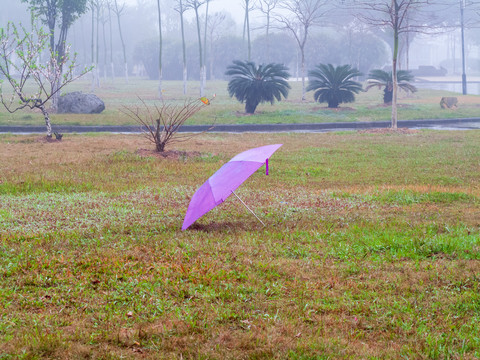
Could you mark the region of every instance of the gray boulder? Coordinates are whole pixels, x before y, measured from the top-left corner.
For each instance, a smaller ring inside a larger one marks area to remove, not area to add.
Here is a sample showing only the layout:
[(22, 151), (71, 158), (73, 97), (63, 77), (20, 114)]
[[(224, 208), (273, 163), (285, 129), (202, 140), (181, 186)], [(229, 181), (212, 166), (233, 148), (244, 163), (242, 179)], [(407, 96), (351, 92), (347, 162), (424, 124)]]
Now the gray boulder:
[(57, 113), (67, 113), (90, 114), (94, 114), (101, 113), (105, 109), (105, 105), (103, 101), (94, 94), (85, 94), (81, 92), (72, 92), (60, 96), (58, 102)]

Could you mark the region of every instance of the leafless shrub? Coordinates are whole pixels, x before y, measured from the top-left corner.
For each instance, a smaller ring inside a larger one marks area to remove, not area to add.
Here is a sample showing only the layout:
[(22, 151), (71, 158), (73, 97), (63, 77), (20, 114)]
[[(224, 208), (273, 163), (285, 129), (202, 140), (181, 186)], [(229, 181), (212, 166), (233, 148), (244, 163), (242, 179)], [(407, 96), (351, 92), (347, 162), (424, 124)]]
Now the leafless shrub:
[[(179, 130), (189, 118), (206, 106), (210, 105), (210, 100), (203, 97), (202, 98), (193, 100), (187, 100), (182, 104), (169, 104), (164, 102), (160, 105), (155, 104), (150, 106), (146, 104), (144, 100), (140, 99), (144, 107), (138, 107), (133, 108), (129, 107), (124, 107), (124, 113), (141, 125), (145, 136), (148, 140), (155, 144), (156, 151), (160, 152), (164, 152), (167, 145), (177, 142), (187, 141), (197, 134), (178, 134)], [(212, 126), (207, 131), (214, 127)]]

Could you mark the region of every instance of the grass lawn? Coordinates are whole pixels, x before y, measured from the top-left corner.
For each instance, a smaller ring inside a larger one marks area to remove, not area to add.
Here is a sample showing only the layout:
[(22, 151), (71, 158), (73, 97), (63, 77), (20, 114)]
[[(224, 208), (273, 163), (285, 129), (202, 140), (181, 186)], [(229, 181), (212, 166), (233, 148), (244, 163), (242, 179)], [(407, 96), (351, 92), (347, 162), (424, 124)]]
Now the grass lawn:
[[(369, 134), (353, 132), (318, 134), (204, 134), (176, 147), (188, 153), (176, 159), (139, 155), (138, 149), (151, 147), (141, 135), (67, 135), (62, 142), (46, 143), (40, 135), (24, 136), (0, 135), (0, 359), (438, 359), (479, 359), (480, 355), (480, 131), (421, 131), (411, 134)], [(237, 192), (267, 224), (263, 227), (233, 196), (184, 232), (180, 230), (188, 203), (195, 190), (219, 167), (237, 153), (252, 147), (277, 143), (285, 144), (271, 158), (268, 178), (260, 168)]]
[[(328, 109), (326, 103), (319, 104), (313, 101), (313, 92), (307, 93), (307, 101), (301, 102), (301, 82), (291, 82), (292, 89), (287, 100), (280, 102), (276, 102), (273, 106), (269, 103), (259, 105), (254, 116), (245, 116), (244, 105), (227, 96), (227, 81), (207, 82), (206, 96), (212, 99), (213, 93), (217, 95), (213, 103), (192, 117), (186, 124), (229, 124), (258, 123), (262, 124), (289, 123), (347, 122), (360, 121), (389, 121), (391, 117), (391, 106), (383, 106), (383, 91), (375, 88), (357, 95), (354, 103), (342, 104), (338, 110)], [(148, 104), (158, 103), (156, 98), (158, 82), (132, 77), (127, 85), (120, 77), (113, 83), (108, 79), (94, 92), (106, 103), (106, 109), (100, 114), (93, 115), (75, 114), (51, 114), (52, 125), (68, 124), (73, 125), (118, 125), (137, 124), (124, 112), (126, 107), (133, 109), (141, 106), (140, 98)], [(472, 95), (462, 95), (445, 91), (421, 89), (413, 94), (399, 93), (399, 120), (478, 117), (480, 108), (480, 96)], [(199, 97), (198, 82), (189, 82), (188, 96), (182, 94), (182, 81), (164, 81), (164, 97), (167, 102), (182, 103), (189, 98)], [(24, 110), (10, 115), (2, 106), (0, 110), (0, 125), (43, 125), (42, 114)], [(439, 107), (440, 99), (445, 96), (456, 96), (459, 100), (458, 110), (444, 110)], [(92, 86), (87, 77), (69, 85), (66, 91), (77, 91), (90, 92)]]

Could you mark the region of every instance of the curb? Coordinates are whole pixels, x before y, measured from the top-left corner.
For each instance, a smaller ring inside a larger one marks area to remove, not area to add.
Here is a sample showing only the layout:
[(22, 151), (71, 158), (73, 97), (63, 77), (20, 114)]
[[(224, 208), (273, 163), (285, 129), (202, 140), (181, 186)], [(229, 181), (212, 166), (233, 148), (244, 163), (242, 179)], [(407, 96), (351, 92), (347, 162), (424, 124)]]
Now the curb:
[[(390, 121), (374, 121), (372, 122), (353, 122), (331, 123), (311, 123), (289, 124), (220, 124), (212, 126), (208, 125), (184, 125), (177, 132), (229, 132), (233, 133), (252, 132), (322, 132), (379, 128), (386, 128), (390, 127)], [(417, 128), (437, 126), (458, 126), (464, 129), (475, 129), (480, 127), (480, 118), (464, 118), (460, 119), (433, 119), (411, 120), (398, 120), (398, 127)], [(110, 132), (111, 133), (138, 133), (146, 129), (137, 125), (113, 126), (108, 125), (98, 126), (59, 125), (52, 125), (54, 131), (62, 133)], [(0, 126), (0, 133), (43, 133), (46, 131), (44, 126)], [(478, 127), (467, 124), (472, 123), (478, 124)]]

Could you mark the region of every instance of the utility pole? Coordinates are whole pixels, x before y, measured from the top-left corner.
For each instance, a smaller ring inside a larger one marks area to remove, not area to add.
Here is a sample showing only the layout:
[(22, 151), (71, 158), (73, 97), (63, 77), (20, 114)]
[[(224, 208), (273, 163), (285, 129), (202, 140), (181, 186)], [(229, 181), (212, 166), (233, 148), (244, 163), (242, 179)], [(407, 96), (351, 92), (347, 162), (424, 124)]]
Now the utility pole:
[(466, 95), (467, 93), (466, 70), (465, 69), (465, 55), (464, 34), (464, 18), (465, 0), (460, 0), (460, 4), (461, 26), (461, 31), (462, 53), (462, 91), (463, 95)]

